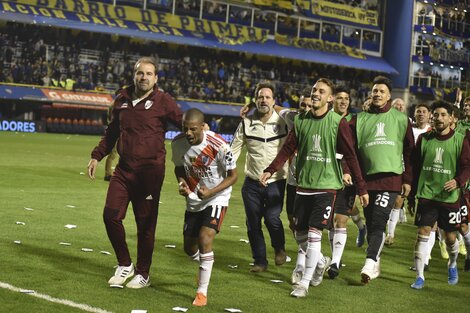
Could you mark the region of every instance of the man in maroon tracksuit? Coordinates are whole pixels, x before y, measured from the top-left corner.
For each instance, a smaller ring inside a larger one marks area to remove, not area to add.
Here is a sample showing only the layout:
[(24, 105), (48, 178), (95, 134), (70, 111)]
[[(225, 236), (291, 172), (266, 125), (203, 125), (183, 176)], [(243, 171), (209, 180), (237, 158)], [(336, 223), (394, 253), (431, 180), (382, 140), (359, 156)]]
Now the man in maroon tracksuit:
[(126, 286), (135, 289), (150, 286), (149, 274), (154, 246), (160, 192), (165, 172), (165, 149), (164, 142), (167, 123), (171, 122), (179, 127), (182, 122), (182, 113), (173, 99), (168, 95), (157, 88), (156, 61), (152, 58), (144, 57), (137, 61), (134, 68), (134, 85), (123, 89), (119, 90), (114, 102), (112, 117), (104, 136), (98, 145), (91, 153), (91, 159), (88, 165), (88, 176), (94, 180), (98, 162), (110, 153), (119, 138), (117, 150), (120, 156), (120, 160), (112, 177), (109, 186), (103, 216), (108, 236), (112, 244), (118, 260), (118, 266), (113, 277), (107, 282), (111, 285), (123, 285), (126, 280), (134, 275), (134, 266), (131, 259), (125, 238), (125, 232), (122, 221), (125, 217), (129, 202), (132, 202), (137, 228), (138, 239), (136, 275)]

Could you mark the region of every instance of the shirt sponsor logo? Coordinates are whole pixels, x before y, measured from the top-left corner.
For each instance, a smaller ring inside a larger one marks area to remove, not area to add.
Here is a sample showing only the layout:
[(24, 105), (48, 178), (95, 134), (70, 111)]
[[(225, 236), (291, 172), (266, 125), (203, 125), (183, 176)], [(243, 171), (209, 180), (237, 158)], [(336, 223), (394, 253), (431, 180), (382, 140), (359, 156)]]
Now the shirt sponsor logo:
[(312, 136), (313, 144), (313, 146), (312, 151), (317, 152), (322, 152), (320, 145), (321, 140), (321, 136), (317, 134), (316, 134)]
[(385, 123), (381, 122), (376, 124), (376, 132), (375, 137), (386, 137), (385, 130), (384, 132), (385, 127)]
[(146, 101), (144, 106), (147, 111), (153, 104), (153, 101), (149, 100)]
[(443, 162), (442, 157), (443, 157), (444, 149), (440, 147), (439, 147), (435, 149), (435, 157), (433, 163), (440, 164), (444, 163)]
[(121, 108), (127, 108), (128, 107), (128, 103), (123, 103), (121, 106)]

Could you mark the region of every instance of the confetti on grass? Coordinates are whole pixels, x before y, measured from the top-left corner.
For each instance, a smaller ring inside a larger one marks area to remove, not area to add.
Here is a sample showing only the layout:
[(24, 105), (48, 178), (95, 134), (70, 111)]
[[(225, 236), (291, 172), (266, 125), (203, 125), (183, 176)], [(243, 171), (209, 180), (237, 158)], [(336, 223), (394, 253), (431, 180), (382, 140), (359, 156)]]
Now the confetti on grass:
[(245, 239), (241, 239), (239, 240), (240, 242), (249, 243), (249, 240)]
[(225, 311), (231, 312), (233, 313), (242, 312), (242, 310), (234, 308), (225, 308)]
[(232, 269), (234, 269), (238, 268), (238, 265), (233, 265), (229, 264), (228, 267)]
[(34, 209), (33, 208), (25, 207), (24, 208), (25, 210), (30, 211), (34, 211)]
[(283, 283), (283, 281), (281, 280), (272, 279), (274, 280), (269, 280), (273, 283)]
[(14, 243), (17, 244), (21, 244), (21, 241), (19, 240), (15, 240)]
[(73, 229), (77, 228), (77, 225), (71, 224), (66, 224), (64, 227), (69, 229)]
[(66, 205), (66, 207), (71, 208), (76, 208), (76, 206), (72, 205)]
[(165, 248), (176, 248), (176, 245), (171, 244), (167, 244), (166, 243)]
[(110, 287), (113, 288), (120, 288), (120, 289), (124, 288), (124, 286), (116, 284), (111, 284)]
[(236, 225), (231, 225), (230, 228), (240, 228), (240, 226)]
[(67, 246), (71, 246), (71, 243), (65, 242), (60, 242), (59, 245)]
[(107, 255), (111, 255), (111, 253), (107, 251), (100, 251), (101, 254)]
[(24, 222), (18, 221), (15, 223), (18, 225), (26, 225)]
[(86, 252), (93, 252), (93, 249), (89, 248), (82, 248), (81, 251)]
[(187, 312), (188, 310), (188, 308), (180, 307), (173, 307), (172, 310), (174, 311), (183, 312)]

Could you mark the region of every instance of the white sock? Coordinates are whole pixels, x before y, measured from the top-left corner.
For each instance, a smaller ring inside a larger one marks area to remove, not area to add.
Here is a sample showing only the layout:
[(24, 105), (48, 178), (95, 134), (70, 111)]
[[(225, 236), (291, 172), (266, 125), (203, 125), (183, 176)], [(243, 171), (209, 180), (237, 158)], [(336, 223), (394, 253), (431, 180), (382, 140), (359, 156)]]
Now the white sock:
[(334, 247), (334, 242), (335, 228), (332, 228), (328, 230), (328, 237), (330, 245), (330, 248), (333, 253)]
[(440, 228), (438, 228), (439, 234), (439, 241), (445, 243), (445, 231)]
[(470, 259), (470, 229), (468, 229), (466, 234), (463, 235), (463, 240), (464, 240), (467, 251), (466, 259)]
[(399, 208), (395, 208), (391, 210), (391, 211), (389, 219), (387, 223), (387, 235), (391, 237), (394, 237), (395, 230), (398, 220), (399, 220), (400, 210)]
[(331, 263), (336, 264), (339, 269), (339, 264), (341, 260), (344, 249), (347, 239), (347, 229), (345, 228), (336, 228), (334, 233), (333, 246), (332, 259)]
[(199, 278), (199, 284), (197, 292), (200, 292), (207, 296), (207, 292), (210, 279), (214, 261), (214, 254), (212, 250), (211, 252), (203, 254), (200, 254)]
[(295, 269), (295, 271), (298, 271), (303, 272), (305, 268), (305, 266), (306, 252), (303, 250), (301, 245), (299, 245), (298, 248), (297, 259)]
[(189, 257), (194, 261), (195, 261), (199, 262), (200, 254), (199, 250), (196, 250), (198, 251)]
[(357, 215), (352, 215), (351, 218), (354, 223), (355, 223), (359, 230), (362, 230), (365, 226), (361, 217), (360, 213), (355, 214)]
[(459, 252), (459, 244), (458, 240), (455, 240), (453, 244), (451, 246), (447, 245), (446, 246), (447, 251), (449, 255), (448, 266), (450, 268), (456, 267), (457, 265), (457, 260)]
[(301, 280), (300, 284), (307, 289), (312, 278), (318, 262), (320, 258), (321, 254), (321, 244), (322, 232), (315, 228), (310, 228), (308, 234), (308, 242), (306, 254), (306, 263), (305, 270)]
[(428, 243), (428, 251), (425, 256), (424, 260), (424, 264), (427, 265), (429, 265), (429, 261), (431, 257), (432, 250), (435, 243), (436, 235), (435, 231), (431, 230)]
[(428, 252), (429, 242), (429, 236), (419, 235), (418, 234), (416, 242), (414, 254), (415, 256), (414, 262), (415, 260), (416, 276), (417, 278), (420, 277), (424, 280), (424, 271), (425, 259)]

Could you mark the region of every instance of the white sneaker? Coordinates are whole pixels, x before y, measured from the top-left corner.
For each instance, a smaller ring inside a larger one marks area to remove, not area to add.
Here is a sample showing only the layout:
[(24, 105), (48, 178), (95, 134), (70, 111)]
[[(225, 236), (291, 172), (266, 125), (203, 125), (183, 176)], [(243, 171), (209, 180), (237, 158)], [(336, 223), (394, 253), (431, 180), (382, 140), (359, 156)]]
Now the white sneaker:
[(293, 297), (299, 298), (308, 296), (308, 289), (304, 286), (302, 284), (298, 284), (295, 289), (289, 294)]
[(372, 276), (371, 279), (375, 279), (379, 277), (381, 271), (380, 264), (380, 258), (377, 258), (377, 262), (375, 262), (374, 271)]
[(367, 258), (363, 267), (361, 271), (361, 279), (362, 283), (366, 284), (372, 279), (376, 278), (376, 266), (375, 261), (369, 258)]
[(328, 267), (330, 266), (331, 262), (331, 258), (327, 256), (324, 256), (322, 260), (318, 263), (313, 275), (311, 282), (310, 280), (310, 285), (315, 287), (320, 285), (323, 279), (324, 274)]
[(295, 269), (294, 270), (291, 277), (291, 281), (292, 285), (297, 285), (301, 281), (303, 274), (303, 272)]
[(138, 274), (128, 283), (127, 282), (126, 287), (133, 289), (138, 289), (150, 286), (149, 276), (146, 280), (142, 275)]
[(114, 276), (111, 277), (108, 282), (109, 285), (123, 285), (127, 279), (133, 276), (134, 274), (134, 264), (133, 266), (132, 262), (130, 266), (117, 266)]

